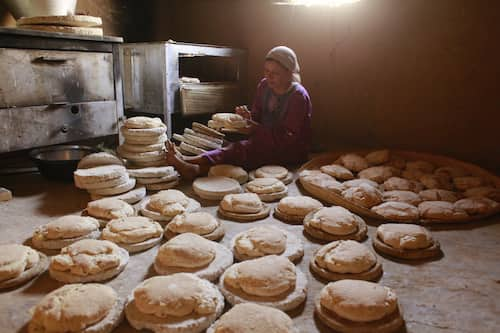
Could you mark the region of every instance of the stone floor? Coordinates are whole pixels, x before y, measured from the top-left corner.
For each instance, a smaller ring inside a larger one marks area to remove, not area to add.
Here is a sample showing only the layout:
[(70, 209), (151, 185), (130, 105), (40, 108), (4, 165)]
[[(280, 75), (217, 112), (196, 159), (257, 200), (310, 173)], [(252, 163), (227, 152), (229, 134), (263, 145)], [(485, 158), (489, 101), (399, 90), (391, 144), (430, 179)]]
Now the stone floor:
[[(500, 333), (500, 215), (484, 221), (456, 226), (439, 226), (430, 229), (441, 244), (444, 256), (438, 260), (428, 262), (404, 263), (382, 258), (384, 274), (379, 283), (393, 288), (398, 294), (406, 322), (406, 332), (418, 333), (441, 332)], [(72, 184), (47, 181), (37, 174), (20, 175), (0, 177), (0, 185), (12, 190), (15, 199), (8, 202), (0, 202), (0, 243), (14, 242), (22, 243), (29, 239), (35, 226), (42, 224), (62, 215), (81, 212), (89, 199), (86, 192), (76, 189)], [(30, 309), (47, 293), (61, 286), (45, 273), (37, 279), (17, 289), (0, 293), (0, 332), (26, 332), (26, 325), (30, 318)], [(305, 255), (298, 267), (307, 274), (309, 281), (308, 297), (305, 306), (291, 314), (302, 332), (329, 332), (313, 317), (313, 302), (323, 285), (310, 274), (308, 267), (312, 252), (320, 246), (308, 240), (302, 235), (302, 227), (289, 225), (270, 217), (264, 220), (248, 224), (224, 221), (227, 233), (221, 243), (228, 245), (231, 238), (238, 232), (254, 225), (273, 224), (296, 233), (305, 241)], [(106, 283), (116, 289), (120, 296), (126, 297), (137, 284), (154, 273), (151, 266), (158, 247), (132, 256), (126, 269), (117, 277)], [(371, 238), (375, 232), (376, 224), (368, 220), (370, 238), (364, 242), (371, 248)], [(125, 321), (114, 332), (136, 332)], [(290, 196), (300, 193), (296, 184), (292, 183), (289, 187)], [(181, 184), (187, 195), (194, 197), (190, 184)], [(203, 209), (215, 214), (216, 206), (202, 203)]]

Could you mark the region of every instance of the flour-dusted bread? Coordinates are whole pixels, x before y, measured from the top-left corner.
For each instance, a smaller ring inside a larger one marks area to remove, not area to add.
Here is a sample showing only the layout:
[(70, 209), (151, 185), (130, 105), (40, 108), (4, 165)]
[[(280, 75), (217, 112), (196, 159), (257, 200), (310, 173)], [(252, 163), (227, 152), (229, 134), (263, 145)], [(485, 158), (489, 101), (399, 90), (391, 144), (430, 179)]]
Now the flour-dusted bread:
[(352, 179), (354, 180), (345, 181), (341, 184), (344, 186), (344, 189), (355, 187), (357, 187), (363, 184), (369, 185), (377, 189), (381, 189), (380, 188), (379, 184), (371, 180), (367, 179)]
[(128, 134), (123, 133), (125, 140), (125, 144), (140, 145), (159, 145), (163, 146), (166, 140), (168, 139), (166, 134), (161, 135), (157, 136), (156, 135), (152, 136), (136, 136)]
[(307, 280), (304, 274), (289, 260), (285, 257), (273, 255), (269, 255), (259, 258), (245, 261), (233, 265), (226, 270), (219, 281), (219, 287), (228, 302), (233, 305), (241, 303), (251, 302), (276, 308), (285, 311), (291, 310), (297, 307), (305, 301), (307, 286)]
[(411, 171), (418, 171), (427, 174), (433, 173), (435, 169), (435, 164), (434, 166), (431, 162), (419, 160), (414, 160), (416, 161), (408, 161), (406, 164), (406, 170)]
[(369, 165), (380, 165), (389, 162), (391, 157), (390, 154), (389, 150), (385, 149), (383, 150), (379, 150), (368, 153), (365, 157), (365, 158)]
[(116, 156), (106, 152), (98, 152), (100, 153), (95, 153), (87, 155), (81, 159), (77, 166), (77, 169), (86, 169), (106, 165), (123, 165), (123, 161)]
[(435, 240), (427, 229), (421, 226), (412, 224), (401, 224), (387, 223), (378, 227), (376, 234), (372, 239), (375, 250), (383, 254), (393, 257), (406, 260), (418, 260), (439, 257), (441, 254), (439, 242)]
[(423, 201), (445, 201), (452, 202), (452, 203), (460, 199), (462, 196), (460, 193), (452, 191), (440, 189), (430, 189), (426, 190), (423, 190), (418, 193), (420, 197), (421, 197)]
[(366, 246), (358, 242), (351, 240), (341, 240), (329, 243), (321, 247), (314, 255), (310, 262), (310, 267), (311, 271), (324, 280), (331, 281), (345, 279), (350, 279), (369, 280), (374, 281), (379, 279), (382, 274), (382, 267), (376, 255)]
[(346, 154), (339, 157), (338, 162), (339, 163), (348, 169), (354, 172), (359, 172), (369, 167), (367, 160), (363, 157), (359, 155), (355, 154)]
[(411, 191), (397, 190), (393, 190), (391, 191), (384, 191), (383, 194), (383, 200), (384, 202), (388, 202), (393, 201), (406, 203), (411, 205), (416, 206), (423, 201), (421, 197), (416, 193)]
[(99, 227), (100, 225), (98, 220), (94, 218), (75, 215), (67, 215), (58, 218), (44, 225), (37, 227), (34, 232), (32, 238), (32, 242), (33, 246), (39, 249), (60, 249), (82, 239), (97, 239), (100, 235)]
[(263, 205), (258, 195), (254, 193), (239, 193), (237, 194), (231, 194), (225, 195), (223, 199), (220, 203), (220, 208), (224, 210), (229, 212), (245, 214), (250, 213), (257, 213), (262, 210)]
[(467, 219), (469, 216), (466, 211), (458, 207), (455, 207), (453, 203), (445, 201), (425, 201), (420, 203), (418, 207), (421, 219), (426, 219), (447, 222), (445, 221), (463, 220)]
[(158, 138), (166, 133), (166, 125), (161, 125), (163, 126), (148, 128), (131, 128), (124, 126), (121, 127), (120, 130), (123, 135), (126, 139), (131, 138), (139, 140), (143, 138), (149, 139)]
[(123, 301), (119, 299), (118, 295), (111, 287), (101, 284), (89, 283), (91, 284), (71, 284), (63, 286), (51, 292), (43, 297), (33, 310), (33, 315), (27, 329), (29, 333), (50, 332), (56, 332), (109, 333), (119, 324), (123, 317)]
[(113, 196), (106, 196), (95, 194), (90, 192), (90, 196), (93, 201), (105, 198), (105, 197), (109, 198), (118, 199), (124, 201), (129, 204), (134, 204), (142, 200), (146, 195), (146, 188), (143, 186), (139, 186), (125, 193), (120, 194)]
[(369, 209), (370, 208), (379, 204), (382, 202), (382, 192), (376, 188), (370, 185), (361, 183), (359, 186), (349, 188), (343, 191), (342, 195), (345, 199), (350, 201), (356, 204)]
[(339, 194), (346, 188), (343, 183), (340, 182), (330, 175), (322, 172), (318, 170), (311, 170), (313, 171), (306, 170), (301, 173), (299, 177), (300, 181), (303, 186), (312, 185), (312, 187), (308, 187), (308, 191), (315, 196), (317, 190), (314, 188), (318, 188), (321, 190), (326, 190), (335, 193)]
[(132, 216), (111, 220), (102, 231), (102, 239), (108, 240), (129, 251), (129, 253), (133, 253), (146, 250), (154, 246), (160, 242), (163, 236), (163, 229), (160, 224), (149, 218), (140, 216)]
[(393, 290), (387, 287), (372, 282), (346, 279), (327, 284), (321, 291), (315, 302), (315, 313), (322, 322), (334, 330), (341, 333), (356, 332), (385, 333), (391, 333), (399, 331), (404, 325), (404, 321), (400, 312), (398, 302), (397, 296)]
[(66, 283), (78, 283), (100, 281), (111, 279), (123, 271), (129, 260), (129, 254), (126, 250), (109, 241), (105, 240), (84, 239), (76, 242), (68, 246), (61, 249), (61, 253), (51, 258), (49, 269), (50, 276), (55, 280)]
[(417, 207), (411, 204), (403, 202), (395, 201), (388, 201), (380, 204), (371, 208), (372, 211), (380, 215), (389, 220), (406, 222), (411, 221), (419, 221), (419, 211)]
[(136, 116), (128, 118), (124, 121), (124, 125), (126, 128), (133, 129), (159, 128), (162, 128), (166, 126), (159, 117), (154, 117)]
[(453, 183), (454, 185), (458, 190), (465, 191), (471, 188), (487, 185), (487, 181), (481, 177), (475, 176), (465, 176), (461, 177), (457, 177), (453, 178)]
[(326, 207), (310, 212), (304, 219), (304, 229), (305, 233), (314, 238), (323, 241), (333, 241), (347, 239), (351, 239), (360, 241), (366, 239), (367, 229), (366, 224), (362, 218), (341, 206), (333, 206), (331, 207)]
[(302, 223), (306, 215), (311, 212), (318, 209), (322, 208), (323, 204), (317, 200), (311, 197), (307, 196), (289, 196), (280, 200), (274, 211), (274, 216), (286, 222), (293, 223)]
[(125, 309), (126, 317), (131, 326), (138, 330), (145, 329), (160, 333), (197, 333), (202, 332), (212, 324), (221, 314), (224, 308), (224, 299), (217, 287), (208, 281), (188, 273), (179, 273), (167, 276), (158, 276), (147, 279), (137, 286), (129, 297)]
[(275, 178), (256, 178), (252, 180), (245, 185), (245, 191), (255, 193), (259, 196), (262, 201), (266, 202), (270, 202), (279, 200), (284, 197), (288, 195), (288, 189), (286, 185), (280, 180)]
[(420, 177), (419, 178), (419, 182), (424, 185), (425, 188), (430, 189), (438, 189), (453, 190), (453, 185), (449, 179), (443, 176), (441, 176), (434, 174), (425, 174)]
[(266, 306), (252, 303), (241, 303), (236, 305), (223, 315), (211, 326), (207, 329), (207, 333), (235, 332), (242, 333), (267, 333), (271, 332), (290, 333), (297, 333), (300, 331), (295, 326), (292, 320), (287, 314), (280, 310)]
[(75, 186), (84, 189), (97, 189), (115, 186), (122, 184), (128, 180), (128, 175), (124, 166), (120, 165), (104, 165), (85, 169), (77, 169), (74, 173)]
[(131, 190), (135, 187), (136, 183), (136, 179), (132, 178), (129, 178), (126, 182), (113, 186), (107, 188), (91, 190), (91, 189), (88, 190), (91, 195), (110, 196), (116, 195), (123, 194)]
[(400, 171), (398, 169), (388, 166), (373, 166), (363, 170), (358, 173), (359, 178), (368, 179), (380, 184), (392, 177), (400, 175)]
[(164, 166), (162, 167), (150, 167), (135, 169), (128, 169), (127, 172), (132, 176), (138, 178), (156, 178), (169, 176), (177, 174), (173, 166)]
[(304, 248), (303, 243), (299, 238), (289, 231), (273, 226), (267, 225), (250, 228), (237, 234), (231, 241), (231, 247), (234, 254), (235, 258), (241, 261), (246, 260), (253, 259), (268, 255), (275, 255), (284, 256), (293, 262), (300, 260), (304, 253)]
[(497, 202), (500, 202), (500, 188), (498, 188), (490, 186), (479, 186), (481, 187), (476, 187), (467, 189), (463, 194), (467, 197), (485, 197), (493, 200)]
[(200, 208), (200, 204), (195, 200), (188, 197), (181, 191), (172, 189), (168, 189), (159, 192), (153, 195), (142, 202), (140, 209), (142, 215), (149, 217), (156, 221), (163, 222), (167, 222), (173, 219), (177, 215), (189, 212), (195, 212)]
[(402, 191), (411, 191), (417, 193), (423, 190), (424, 190), (424, 185), (421, 183), (417, 181), (412, 180), (408, 180), (404, 178), (398, 177), (391, 177), (388, 179), (382, 184), (384, 191), (391, 191), (395, 190)]
[(209, 240), (220, 240), (224, 235), (224, 228), (221, 221), (209, 213), (205, 212), (194, 212), (190, 213), (186, 213), (178, 215), (174, 218), (167, 225), (165, 228), (165, 238), (170, 239), (182, 233), (193, 233), (201, 236)]
[(30, 247), (18, 244), (4, 244), (0, 246), (0, 289), (12, 288), (23, 284), (34, 278), (44, 272), (48, 266), (48, 259), (46, 255), (31, 248)]
[(396, 249), (414, 250), (419, 249), (424, 249), (430, 247), (434, 242), (434, 241), (429, 231), (425, 228), (421, 226), (410, 224), (389, 224), (380, 225), (377, 229), (376, 236), (386, 244)]
[(282, 166), (276, 165), (267, 165), (265, 166), (259, 167), (259, 168), (255, 170), (255, 177), (258, 178), (275, 178), (281, 180), (285, 179), (289, 173), (288, 169)]
[(131, 216), (135, 215), (135, 211), (133, 207), (129, 204), (122, 200), (114, 198), (105, 198), (92, 201), (87, 204), (86, 213), (91, 216), (99, 220), (102, 227), (110, 220), (123, 217)]
[(325, 173), (339, 180), (350, 180), (354, 178), (354, 176), (352, 172), (348, 169), (340, 165), (336, 164), (328, 164), (330, 165), (325, 165), (320, 167), (321, 172)]
[(500, 204), (495, 201), (485, 197), (470, 197), (459, 200), (454, 203), (454, 206), (456, 209), (465, 211), (467, 214), (472, 216), (477, 215), (489, 214), (493, 212), (499, 211), (500, 207)]
[(242, 167), (226, 164), (218, 164), (220, 165), (215, 165), (210, 168), (208, 175), (211, 176), (219, 176), (231, 178), (237, 180), (241, 184), (248, 182), (248, 174)]
[[(241, 116), (237, 114), (233, 113), (216, 113), (212, 115), (212, 120), (215, 125), (213, 128), (239, 129), (247, 126), (247, 120)], [(210, 125), (209, 123), (209, 127), (211, 127)]]
[(469, 174), (467, 171), (460, 167), (454, 166), (445, 166), (437, 168), (434, 172), (434, 174), (441, 177), (445, 177), (449, 179), (460, 177), (468, 176)]
[(155, 259), (154, 268), (157, 273), (163, 275), (168, 275), (181, 272), (188, 272), (210, 281), (216, 281), (223, 271), (233, 263), (233, 256), (230, 250), (224, 246), (215, 242), (206, 239), (196, 234), (190, 233), (183, 233), (171, 239), (161, 246)]

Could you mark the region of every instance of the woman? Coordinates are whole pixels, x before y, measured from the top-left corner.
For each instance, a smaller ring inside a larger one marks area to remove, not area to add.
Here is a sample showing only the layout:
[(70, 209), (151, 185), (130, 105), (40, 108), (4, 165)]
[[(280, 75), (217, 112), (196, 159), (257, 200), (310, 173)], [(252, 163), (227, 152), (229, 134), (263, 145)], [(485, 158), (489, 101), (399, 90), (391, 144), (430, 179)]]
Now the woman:
[(282, 165), (295, 164), (305, 161), (310, 148), (311, 138), (311, 121), (312, 107), (309, 95), (306, 90), (300, 83), (299, 66), (296, 55), (292, 49), (284, 46), (279, 46), (270, 50), (265, 58), (264, 69), (264, 78), (259, 83), (251, 112), (244, 107), (236, 107), (235, 112), (248, 120), (249, 126), (249, 139), (235, 142), (223, 148), (207, 152), (198, 156), (186, 157), (176, 153), (174, 144), (167, 140), (167, 161), (177, 169), (183, 178), (192, 179), (200, 175), (207, 173), (210, 166), (217, 164), (229, 164), (238, 165), (249, 170), (268, 164), (277, 164)]

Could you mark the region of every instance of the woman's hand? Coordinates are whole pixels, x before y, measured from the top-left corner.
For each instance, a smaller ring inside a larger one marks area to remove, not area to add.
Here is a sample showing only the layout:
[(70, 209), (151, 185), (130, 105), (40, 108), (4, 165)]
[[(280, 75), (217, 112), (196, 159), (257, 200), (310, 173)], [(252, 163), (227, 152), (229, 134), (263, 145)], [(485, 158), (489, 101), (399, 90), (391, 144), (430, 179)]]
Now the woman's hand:
[(246, 119), (251, 119), (251, 114), (247, 107), (248, 106), (242, 105), (244, 106), (236, 106), (235, 109), (235, 113), (241, 116)]

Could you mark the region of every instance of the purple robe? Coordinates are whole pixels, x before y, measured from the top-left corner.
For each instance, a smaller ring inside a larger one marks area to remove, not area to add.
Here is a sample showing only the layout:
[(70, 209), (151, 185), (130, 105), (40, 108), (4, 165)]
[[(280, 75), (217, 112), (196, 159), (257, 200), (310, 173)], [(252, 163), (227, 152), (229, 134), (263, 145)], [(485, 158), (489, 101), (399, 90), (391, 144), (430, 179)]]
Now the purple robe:
[(229, 164), (241, 166), (249, 170), (265, 165), (273, 164), (284, 165), (297, 164), (306, 161), (311, 143), (311, 123), (312, 107), (309, 95), (304, 87), (298, 83), (294, 82), (290, 90), (282, 95), (275, 95), (267, 84), (268, 80), (264, 79), (259, 83), (251, 112), (252, 119), (259, 123), (255, 130), (248, 139), (232, 143), (225, 147), (204, 153), (212, 164)]

